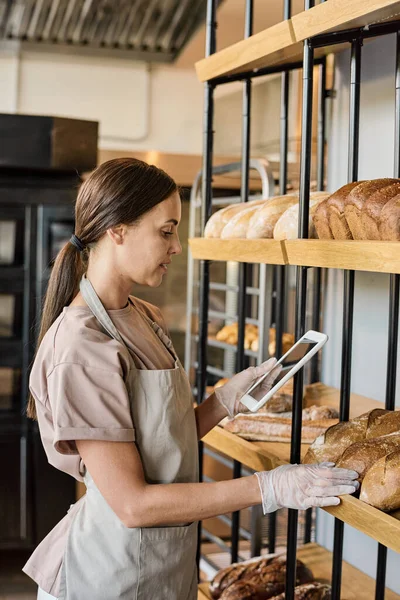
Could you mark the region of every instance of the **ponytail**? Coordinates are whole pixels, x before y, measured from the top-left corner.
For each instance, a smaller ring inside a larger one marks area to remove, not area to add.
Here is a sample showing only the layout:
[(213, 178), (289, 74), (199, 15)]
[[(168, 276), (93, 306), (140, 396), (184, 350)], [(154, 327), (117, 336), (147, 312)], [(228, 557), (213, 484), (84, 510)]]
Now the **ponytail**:
[[(45, 334), (61, 313), (64, 307), (70, 304), (78, 292), (80, 279), (85, 271), (85, 261), (84, 253), (80, 252), (68, 241), (60, 251), (57, 256), (51, 272), (47, 290), (44, 299), (40, 328), (35, 355)], [(37, 417), (35, 403), (33, 396), (29, 394), (27, 409), (27, 416), (36, 420)]]

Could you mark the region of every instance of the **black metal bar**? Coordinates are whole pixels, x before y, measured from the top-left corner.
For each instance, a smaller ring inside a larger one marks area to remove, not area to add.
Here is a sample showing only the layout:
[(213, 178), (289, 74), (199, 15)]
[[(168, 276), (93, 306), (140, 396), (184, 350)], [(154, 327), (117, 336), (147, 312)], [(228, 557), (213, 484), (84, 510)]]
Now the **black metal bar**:
[[(302, 116), (302, 128), (300, 170), (299, 238), (308, 238), (310, 179), (312, 144), (312, 106), (314, 53), (309, 40), (305, 40), (303, 55), (303, 93)], [(287, 560), (285, 596), (286, 600), (294, 600), (294, 590), (296, 582), (296, 563), (297, 541), (298, 511), (290, 509), (288, 513)], [(294, 385), (291, 440), (290, 462), (295, 464), (300, 462), (303, 386), (303, 375), (302, 370), (294, 377)], [(297, 340), (305, 333), (307, 288), (307, 269), (303, 267), (297, 267), (296, 274), (296, 315), (295, 330)], [(305, 11), (314, 5), (314, 0), (305, 0)]]
[[(317, 190), (323, 190), (325, 186), (325, 140), (326, 118), (326, 57), (320, 65), (318, 100), (318, 113), (317, 156)], [(312, 325), (313, 329), (319, 331), (320, 327), (322, 269), (317, 267), (314, 271), (313, 292), (313, 320)], [(312, 360), (311, 367), (311, 383), (318, 382), (320, 377), (319, 368), (319, 359), (318, 355)], [(309, 536), (306, 527), (306, 535)]]
[(251, 557), (259, 556), (261, 554), (262, 544), (262, 529), (260, 526), (260, 521), (262, 516), (262, 512), (261, 505), (258, 505), (251, 508), (251, 544), (250, 549), (251, 553)]
[[(397, 356), (399, 321), (399, 297), (400, 279), (399, 275), (391, 274), (390, 279), (389, 306), (388, 337), (388, 349), (385, 406), (387, 410), (395, 410), (395, 400), (397, 377)], [(396, 39), (396, 74), (395, 85), (396, 89), (395, 100), (395, 134), (394, 157), (394, 177), (400, 178), (400, 32), (397, 32)], [(379, 543), (378, 550), (375, 595), (375, 600), (384, 600), (385, 596), (386, 573), (387, 557), (387, 548)]]
[[(248, 78), (243, 85), (242, 126), (242, 153), (241, 176), (241, 202), (247, 202), (249, 198), (249, 176), (250, 154), (251, 109), (251, 99), (252, 83)], [(245, 367), (246, 358), (244, 349), (247, 296), (246, 292), (248, 267), (246, 263), (240, 263), (239, 268), (238, 316), (238, 340), (236, 360), (236, 368), (237, 372), (242, 371)], [(237, 562), (238, 557), (240, 518), (240, 512), (237, 511), (232, 514), (232, 532), (231, 555), (231, 562)], [(253, 25), (253, 0), (246, 0), (245, 17), (245, 29), (244, 36), (246, 38), (252, 35)], [(241, 463), (234, 460), (233, 477), (237, 478), (241, 476)]]
[(348, 42), (352, 42), (355, 38), (362, 39), (368, 39), (394, 33), (400, 30), (400, 20), (373, 24), (365, 28), (355, 28), (344, 30), (331, 32), (315, 36), (311, 40), (311, 44), (314, 49)]
[[(297, 61), (295, 62), (255, 69), (238, 73), (217, 77), (209, 80), (215, 85), (221, 85), (238, 81), (241, 81), (250, 78), (255, 78), (277, 73), (280, 73), (284, 71), (290, 71), (300, 69), (304, 66), (302, 61)], [(313, 63), (317, 65), (321, 63), (323, 59), (321, 58), (316, 58)]]
[[(202, 232), (208, 219), (211, 215), (212, 197), (212, 174), (213, 152), (213, 125), (214, 103), (214, 87), (210, 82), (206, 82), (204, 86), (205, 99), (204, 104), (203, 135), (202, 198)], [(197, 378), (197, 403), (203, 402), (206, 387), (207, 369), (207, 345), (210, 273), (210, 262), (203, 259), (200, 263), (199, 310), (199, 319), (198, 330), (199, 338), (197, 363), (198, 361)], [(207, 4), (206, 29), (206, 45), (205, 53), (208, 57), (216, 51), (216, 10), (217, 0), (208, 0)], [(203, 469), (203, 443), (199, 441), (199, 480), (202, 481)], [(198, 525), (197, 560), (197, 566), (199, 570), (201, 550), (201, 520)]]
[[(340, 420), (346, 422), (349, 418), (350, 395), (351, 389), (351, 372), (354, 299), (354, 289), (355, 275), (354, 271), (344, 271), (343, 331), (342, 336), (342, 353), (340, 399)], [(361, 54), (362, 38), (353, 40), (351, 48), (350, 100), (349, 148), (348, 159), (348, 181), (357, 181), (358, 177), (359, 131), (360, 99), (361, 61)], [(342, 521), (335, 519), (332, 579), (332, 600), (340, 600), (342, 572), (344, 525)]]

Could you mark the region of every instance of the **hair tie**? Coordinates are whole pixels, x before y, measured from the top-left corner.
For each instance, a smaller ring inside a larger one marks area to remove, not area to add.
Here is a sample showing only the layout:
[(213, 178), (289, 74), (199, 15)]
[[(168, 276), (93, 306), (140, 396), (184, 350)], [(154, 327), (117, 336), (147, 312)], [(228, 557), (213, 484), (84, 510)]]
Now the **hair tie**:
[(70, 239), (70, 243), (75, 246), (78, 250), (80, 252), (82, 252), (85, 248), (86, 247), (80, 239), (74, 234), (73, 233)]

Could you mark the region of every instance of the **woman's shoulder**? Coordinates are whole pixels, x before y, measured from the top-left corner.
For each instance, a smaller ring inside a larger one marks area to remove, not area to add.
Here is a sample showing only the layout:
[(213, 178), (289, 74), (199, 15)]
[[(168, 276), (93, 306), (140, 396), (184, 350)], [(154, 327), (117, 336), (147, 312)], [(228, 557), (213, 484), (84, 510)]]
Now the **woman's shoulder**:
[(40, 345), (35, 361), (44, 365), (47, 377), (55, 367), (61, 364), (78, 364), (82, 366), (116, 372), (124, 376), (129, 369), (129, 358), (126, 350), (121, 344), (104, 332), (99, 323), (92, 313), (87, 307), (72, 306), (64, 308), (62, 312), (46, 333)]
[(167, 333), (167, 329), (161, 310), (156, 306), (135, 296), (129, 296), (135, 307), (147, 316), (151, 320), (155, 322)]

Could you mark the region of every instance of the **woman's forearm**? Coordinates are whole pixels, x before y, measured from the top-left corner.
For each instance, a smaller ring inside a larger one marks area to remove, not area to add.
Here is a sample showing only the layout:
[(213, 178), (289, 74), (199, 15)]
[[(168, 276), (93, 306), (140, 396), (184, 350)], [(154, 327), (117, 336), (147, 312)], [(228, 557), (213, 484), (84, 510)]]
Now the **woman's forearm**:
[(201, 439), (223, 419), (227, 414), (226, 410), (218, 401), (214, 393), (213, 393), (203, 402), (195, 408), (195, 412), (197, 428), (198, 439)]
[(210, 483), (193, 483), (154, 485), (146, 485), (140, 493), (140, 497), (133, 498), (131, 508), (122, 521), (130, 528), (143, 527), (153, 527), (163, 525), (175, 525), (209, 518), (243, 509), (261, 503), (261, 494), (256, 475), (233, 480)]

